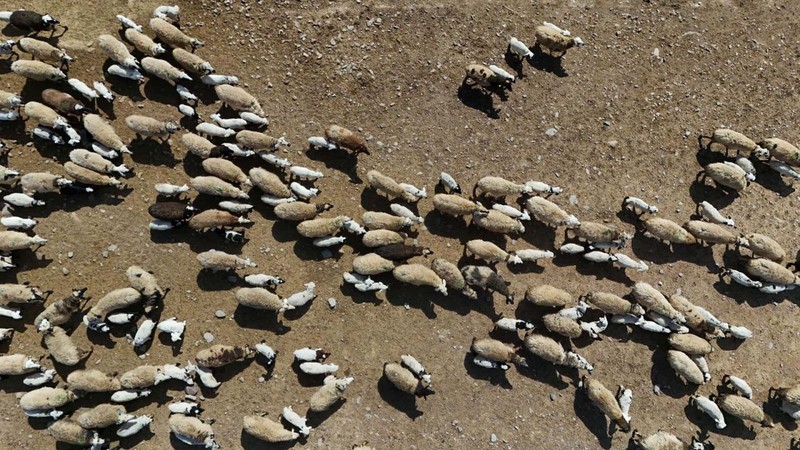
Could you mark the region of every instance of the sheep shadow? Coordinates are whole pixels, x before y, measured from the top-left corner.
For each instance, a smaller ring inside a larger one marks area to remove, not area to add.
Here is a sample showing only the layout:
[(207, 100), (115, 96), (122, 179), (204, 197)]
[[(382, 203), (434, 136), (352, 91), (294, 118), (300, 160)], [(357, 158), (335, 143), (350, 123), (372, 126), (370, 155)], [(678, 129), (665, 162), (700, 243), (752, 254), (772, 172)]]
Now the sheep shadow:
[(126, 438), (119, 438), (118, 448), (131, 449), (135, 448), (141, 445), (145, 442), (155, 437), (155, 433), (147, 426), (146, 428), (135, 434)]
[(319, 426), (335, 413), (343, 406), (347, 403), (347, 398), (341, 398), (341, 400), (337, 402), (327, 410), (319, 412), (308, 410), (307, 415), (308, 425), (315, 428)]
[(301, 239), (307, 239), (300, 235), (297, 230), (297, 226), (298, 222), (294, 222), (283, 220), (278, 220), (273, 223), (272, 230), (272, 235), (275, 240), (282, 243), (293, 241), (298, 241)]
[(558, 77), (563, 78), (569, 76), (569, 75), (563, 66), (563, 57), (555, 57), (542, 51), (537, 45), (530, 49), (534, 55), (527, 60), (530, 66), (540, 71), (554, 74)]
[(391, 288), (385, 291), (387, 301), (393, 305), (404, 307), (407, 305), (411, 308), (419, 309), (428, 319), (435, 319), (437, 315), (434, 309), (434, 303), (429, 299), (434, 296), (441, 296), (439, 292), (434, 292), (432, 287), (424, 286), (416, 286), (398, 282), (393, 284)]
[(378, 392), (381, 398), (392, 407), (403, 413), (408, 417), (413, 420), (423, 415), (423, 413), (417, 406), (417, 400), (415, 396), (398, 390), (385, 376), (381, 376), (377, 384)]
[(367, 188), (362, 190), (360, 201), (365, 211), (385, 211), (389, 210), (389, 205), (394, 202), (399, 202), (401, 199), (395, 199), (393, 200), (373, 188)]
[(786, 197), (792, 194), (796, 191), (794, 184), (787, 184), (784, 178), (780, 174), (769, 167), (769, 165), (760, 160), (757, 160), (753, 162), (757, 172), (757, 176), (754, 182), (769, 190), (777, 193), (782, 197)]
[(359, 291), (351, 283), (342, 283), (340, 286), (340, 292), (345, 296), (350, 298), (353, 302), (358, 304), (369, 303), (376, 305), (381, 304), (383, 300), (377, 296), (375, 291), (363, 292)]
[(462, 104), (484, 114), (491, 119), (499, 119), (500, 117), (499, 112), (501, 108), (495, 108), (493, 102), (493, 96), (488, 92), (481, 88), (474, 86), (468, 86), (463, 83), (457, 88), (457, 97)]
[(562, 375), (565, 376), (572, 381), (577, 383), (578, 379), (578, 370), (564, 367), (559, 367), (534, 355), (528, 355), (527, 360), (530, 367), (518, 367), (518, 372), (522, 375), (557, 389), (562, 390), (567, 388), (571, 385), (563, 380)]
[(509, 390), (513, 388), (513, 386), (510, 382), (505, 371), (500, 369), (490, 369), (478, 366), (473, 361), (475, 354), (466, 351), (463, 364), (468, 376), (476, 380), (488, 381), (491, 385), (500, 387)]
[(105, 80), (110, 84), (110, 90), (120, 96), (128, 97), (132, 102), (138, 102), (146, 100), (140, 89), (142, 82), (108, 74), (108, 68), (115, 63), (109, 59), (103, 65), (103, 72), (105, 76)]
[[(319, 261), (327, 259), (333, 259), (337, 260), (342, 257), (341, 246), (339, 246), (324, 248), (317, 247), (313, 245), (313, 239), (303, 237), (295, 241), (293, 248), (293, 251), (300, 260), (307, 261)], [(330, 254), (330, 256), (326, 256), (326, 249)]]
[(511, 69), (515, 71), (515, 78), (520, 79), (527, 78), (527, 76), (524, 72), (524, 65), (525, 59), (519, 56), (510, 50), (510, 48), (507, 48), (504, 57), (504, 61)]
[(157, 77), (151, 76), (145, 82), (143, 86), (143, 94), (146, 99), (167, 105), (177, 105), (181, 103), (181, 99), (174, 87), (169, 83)]
[(129, 143), (128, 147), (131, 152), (131, 159), (138, 164), (145, 164), (153, 166), (161, 166), (173, 168), (177, 166), (179, 161), (175, 156), (173, 152), (169, 141), (163, 141), (156, 139), (148, 139), (136, 138)]
[(671, 244), (649, 236), (640, 231), (631, 242), (631, 252), (639, 259), (652, 262), (653, 264), (660, 265), (684, 261), (693, 262), (699, 265), (698, 261), (705, 261), (707, 267), (717, 266), (713, 259), (712, 247), (700, 247), (699, 244)]
[[(230, 290), (239, 278), (234, 271), (222, 271), (216, 272), (206, 269), (200, 269), (196, 278), (197, 284), (200, 289), (206, 292), (230, 291)], [(231, 281), (229, 278), (231, 276), (236, 277), (236, 280)]]
[[(245, 450), (263, 450), (266, 446), (264, 441), (249, 434), (242, 429), (240, 437), (240, 445)], [(270, 449), (281, 450), (289, 449), (297, 445), (300, 441), (294, 440), (294, 441), (274, 443), (270, 443), (268, 446)], [(175, 449), (188, 450), (196, 449), (196, 446), (190, 447), (182, 443), (180, 447), (174, 447)], [(174, 445), (175, 439), (173, 434), (169, 442)]]
[[(740, 197), (740, 193), (736, 191), (717, 184), (710, 179), (701, 179), (704, 173), (701, 169), (697, 178), (693, 180), (689, 188), (689, 193), (692, 200), (695, 204), (699, 203), (703, 201), (707, 201), (714, 205), (719, 209), (723, 209), (733, 203), (736, 199)], [(710, 185), (713, 182), (715, 186)]]
[(556, 229), (551, 228), (540, 222), (533, 220), (525, 222), (525, 232), (520, 237), (522, 240), (539, 249), (549, 249), (558, 248), (555, 244), (556, 238)]
[(597, 438), (599, 446), (604, 449), (611, 449), (612, 441), (611, 429), (614, 427), (613, 422), (607, 420), (605, 415), (592, 403), (583, 389), (577, 389), (575, 395), (573, 403), (573, 407), (575, 414), (588, 430)]
[(238, 326), (242, 328), (258, 330), (271, 331), (278, 335), (282, 335), (288, 333), (292, 328), (284, 325), (275, 312), (269, 311), (260, 311), (237, 304), (233, 317)]
[(306, 153), (307, 158), (324, 163), (326, 168), (336, 170), (348, 176), (350, 182), (354, 184), (363, 184), (363, 181), (358, 174), (358, 156), (345, 149), (324, 150), (309, 147)]
[(593, 276), (598, 280), (608, 279), (623, 284), (627, 284), (631, 281), (624, 268), (615, 267), (612, 263), (595, 263), (581, 258), (575, 265), (575, 269), (580, 275)]

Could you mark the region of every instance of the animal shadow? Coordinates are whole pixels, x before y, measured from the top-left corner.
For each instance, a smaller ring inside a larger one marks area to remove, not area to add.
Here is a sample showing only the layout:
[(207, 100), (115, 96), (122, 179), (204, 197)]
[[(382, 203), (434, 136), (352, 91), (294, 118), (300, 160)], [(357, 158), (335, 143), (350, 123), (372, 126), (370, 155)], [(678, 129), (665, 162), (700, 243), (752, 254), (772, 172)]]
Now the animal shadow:
[(461, 103), (468, 107), (483, 113), (490, 119), (499, 119), (499, 108), (495, 108), (493, 104), (493, 97), (490, 93), (480, 88), (473, 86), (468, 86), (462, 83), (457, 90), (457, 96)]

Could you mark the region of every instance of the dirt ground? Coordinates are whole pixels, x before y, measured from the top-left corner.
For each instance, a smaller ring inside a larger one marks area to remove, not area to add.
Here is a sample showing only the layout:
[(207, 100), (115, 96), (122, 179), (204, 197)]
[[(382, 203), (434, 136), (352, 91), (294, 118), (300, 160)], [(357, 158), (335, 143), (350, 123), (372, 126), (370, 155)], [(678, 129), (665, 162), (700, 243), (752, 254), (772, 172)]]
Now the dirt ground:
[[(207, 43), (197, 53), (211, 61), (219, 73), (237, 75), (269, 113), (269, 134), (286, 136), (293, 145), (281, 156), (325, 173), (318, 201), (335, 204), (334, 213), (360, 217), (364, 209), (388, 211), (389, 201), (365, 189), (366, 171), (373, 169), (433, 191), (440, 170), (452, 174), (468, 192), (483, 175), (497, 175), (519, 181), (536, 179), (564, 187), (555, 201), (583, 220), (605, 221), (633, 233), (635, 220), (619, 212), (622, 198), (632, 194), (657, 204), (661, 216), (682, 222), (694, 213), (694, 204), (706, 199), (735, 218), (739, 231), (772, 235), (794, 256), (799, 247), (796, 189), (761, 164), (757, 181), (736, 198), (694, 179), (701, 165), (721, 156), (697, 153), (697, 137), (724, 125), (758, 139), (777, 136), (796, 143), (800, 3), (773, 1), (486, 1), (482, 2), (340, 1), (226, 1), (180, 2), (182, 28)], [(332, 352), (330, 360), (355, 378), (342, 405), (328, 417), (313, 417), (309, 439), (275, 448), (301, 447), (343, 449), (366, 441), (377, 449), (499, 448), (518, 449), (627, 448), (629, 435), (618, 431), (609, 437), (607, 421), (576, 387), (581, 374), (531, 358), (531, 368), (498, 373), (475, 368), (467, 359), (471, 338), (491, 336), (519, 345), (520, 337), (490, 331), (499, 314), (535, 321), (540, 313), (521, 301), (508, 306), (496, 295), (494, 307), (393, 282), (390, 275), (375, 278), (392, 285), (376, 298), (342, 286), (342, 276), (362, 246), (343, 246), (342, 253), (328, 259), (258, 201), (243, 247), (186, 231), (149, 233), (147, 207), (155, 201), (155, 182), (182, 184), (203, 171), (180, 144), (179, 134), (163, 145), (138, 143), (124, 160), (137, 172), (124, 190), (102, 189), (92, 196), (48, 197), (46, 207), (17, 211), (41, 220), (34, 231), (50, 241), (38, 251), (20, 253), (21, 269), (0, 274), (2, 282), (29, 282), (54, 291), (51, 301), (85, 285), (94, 299), (126, 285), (125, 268), (134, 263), (151, 270), (169, 291), (162, 316), (189, 321), (183, 343), (176, 347), (160, 335), (141, 358), (125, 338), (134, 328), (118, 327), (106, 339), (77, 325), (73, 338), (95, 348), (85, 366), (118, 373), (142, 364), (187, 363), (206, 343), (202, 334), (212, 332), (215, 343), (242, 345), (265, 341), (280, 352), (275, 367), (264, 383), (261, 359), (214, 371), (223, 384), (216, 392), (204, 392), (203, 406), (223, 449), (265, 447), (242, 432), (243, 415), (265, 412), (276, 421), (284, 405), (303, 413), (321, 381), (299, 377), (292, 365), (293, 349), (318, 345)], [(612, 325), (601, 342), (579, 339), (571, 345), (595, 365), (594, 375), (613, 390), (619, 383), (634, 390), (633, 427), (647, 435), (663, 428), (687, 440), (702, 430), (719, 449), (787, 448), (797, 426), (767, 401), (768, 387), (795, 382), (799, 367), (796, 325), (800, 319), (795, 294), (771, 296), (719, 282), (717, 265), (736, 265), (735, 250), (696, 247), (669, 249), (638, 234), (626, 251), (651, 265), (647, 273), (625, 272), (565, 256), (520, 270), (497, 266), (520, 300), (527, 285), (554, 284), (578, 296), (597, 289), (626, 295), (635, 281), (647, 281), (672, 294), (677, 289), (724, 320), (748, 327), (755, 335), (748, 341), (720, 340), (709, 358), (713, 381), (696, 389), (683, 386), (666, 363), (666, 337)], [(20, 7), (51, 13), (70, 28), (58, 41), (76, 58), (68, 74), (91, 83), (108, 63), (93, 42), (100, 33), (118, 33), (116, 14), (125, 14), (145, 26), (156, 1), (5, 1), (4, 10)], [(307, 310), (285, 315), (282, 328), (270, 314), (238, 308), (226, 275), (201, 273), (195, 254), (214, 248), (251, 257), (259, 267), (241, 273), (274, 273), (287, 279), (277, 292), (286, 296), (315, 281), (319, 295)], [(459, 88), (467, 62), (508, 65), (502, 59), (510, 35), (532, 44), (534, 28), (546, 19), (585, 39), (587, 46), (570, 50), (560, 63), (537, 55), (505, 99)], [(534, 222), (516, 239), (484, 233), (433, 213), (430, 198), (417, 204), (426, 226), (411, 236), (443, 258), (462, 262), (463, 242), (480, 237), (513, 248), (553, 249), (564, 237)], [(752, 427), (731, 418), (723, 431), (688, 404), (689, 394), (711, 395), (726, 372), (745, 378), (754, 389), (754, 398), (777, 421), (776, 428)], [(134, 138), (121, 119), (135, 113), (178, 120), (178, 97), (166, 83), (153, 79), (141, 85), (115, 79), (113, 89), (120, 95), (111, 107), (98, 105), (127, 143)], [(26, 420), (14, 397), (27, 389), (17, 379), (0, 380), (0, 448), (54, 449), (44, 418)], [(0, 139), (11, 148), (7, 165), (18, 170), (62, 173), (68, 150), (30, 141), (21, 123), (0, 125)], [(151, 431), (118, 443), (124, 448), (185, 448), (169, 435), (167, 402), (183, 396), (180, 384), (157, 385), (152, 396), (127, 405), (135, 414), (154, 414)], [(433, 375), (435, 395), (414, 401), (380, 382), (383, 363), (413, 353)], [(305, 141), (334, 122), (367, 135), (373, 154), (359, 156), (357, 168), (341, 153), (306, 152)], [(31, 323), (41, 308), (28, 306), (23, 321), (0, 320), (0, 327), (16, 327), (13, 341), (2, 343), (2, 353), (46, 354)], [(0, 87), (34, 101), (47, 83), (27, 82), (10, 72), (10, 61), (0, 61)], [(211, 90), (195, 85), (204, 118), (220, 108)], [(94, 395), (69, 406), (68, 411), (107, 400)], [(332, 311), (325, 302), (331, 296), (339, 303)], [(62, 380), (70, 369), (56, 366)], [(247, 169), (260, 161), (238, 161)], [(16, 39), (13, 28), (2, 33)]]

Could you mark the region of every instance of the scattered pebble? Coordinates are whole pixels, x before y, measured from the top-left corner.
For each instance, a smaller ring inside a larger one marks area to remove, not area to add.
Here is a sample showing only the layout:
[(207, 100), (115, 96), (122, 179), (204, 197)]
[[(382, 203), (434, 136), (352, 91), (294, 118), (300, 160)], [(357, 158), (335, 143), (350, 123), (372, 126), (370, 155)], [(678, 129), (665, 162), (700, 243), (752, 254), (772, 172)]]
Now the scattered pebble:
[(337, 305), (335, 298), (330, 297), (332, 298), (328, 298), (327, 302), (329, 307), (334, 310)]
[(545, 134), (550, 137), (554, 136), (557, 134), (558, 130), (555, 128), (550, 128), (546, 130)]
[(217, 310), (215, 313), (215, 315), (216, 317), (221, 319), (226, 317), (226, 313), (225, 312), (221, 310)]
[(492, 433), (490, 436), (490, 442), (495, 443), (498, 439), (496, 435), (497, 434)]
[(551, 401), (555, 401), (556, 397), (557, 396), (553, 393), (550, 393), (549, 396), (549, 398)]
[(653, 385), (653, 390), (654, 394), (659, 395), (661, 395), (661, 390), (659, 386), (657, 385)]
[(205, 332), (203, 335), (204, 338), (207, 343), (210, 343), (214, 341), (214, 336), (213, 334), (209, 332)]

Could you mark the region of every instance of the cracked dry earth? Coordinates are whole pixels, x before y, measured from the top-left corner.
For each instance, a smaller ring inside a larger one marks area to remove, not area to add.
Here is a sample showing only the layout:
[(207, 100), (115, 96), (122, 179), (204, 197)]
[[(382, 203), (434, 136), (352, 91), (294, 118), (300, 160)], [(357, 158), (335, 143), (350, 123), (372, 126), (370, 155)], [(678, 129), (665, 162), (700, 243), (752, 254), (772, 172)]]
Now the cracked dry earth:
[[(468, 190), (484, 175), (497, 175), (518, 181), (538, 179), (566, 189), (555, 201), (581, 219), (606, 222), (633, 233), (632, 217), (619, 213), (623, 197), (633, 194), (659, 206), (661, 215), (681, 223), (693, 215), (695, 203), (706, 199), (734, 217), (741, 232), (757, 231), (775, 237), (792, 255), (799, 249), (796, 188), (761, 165), (757, 180), (735, 199), (694, 180), (703, 159), (697, 157), (697, 137), (724, 125), (758, 139), (777, 136), (796, 143), (800, 3), (788, 1), (439, 1), (229, 1), (182, 1), (181, 27), (208, 44), (197, 52), (224, 74), (233, 74), (265, 105), (271, 135), (285, 135), (293, 145), (281, 157), (324, 172), (319, 200), (335, 204), (334, 213), (360, 217), (364, 209), (388, 211), (389, 202), (364, 187), (370, 168), (432, 190), (440, 171), (449, 172)], [(206, 343), (202, 334), (210, 332), (217, 343), (241, 345), (265, 340), (279, 351), (275, 369), (264, 383), (258, 380), (266, 372), (259, 361), (220, 369), (221, 388), (205, 393), (204, 411), (224, 449), (266, 447), (242, 433), (242, 415), (265, 412), (276, 421), (284, 405), (303, 413), (319, 382), (299, 382), (290, 360), (294, 348), (322, 345), (355, 380), (346, 393), (347, 401), (299, 443), (273, 446), (344, 449), (366, 441), (377, 449), (499, 448), (528, 449), (627, 448), (629, 435), (618, 431), (609, 437), (607, 421), (576, 388), (580, 374), (531, 358), (531, 368), (498, 373), (474, 368), (467, 357), (472, 338), (491, 335), (519, 345), (518, 336), (490, 332), (498, 314), (536, 321), (538, 314), (520, 302), (508, 306), (496, 295), (493, 308), (452, 295), (446, 298), (429, 289), (404, 286), (379, 276), (392, 287), (377, 299), (342, 286), (342, 272), (350, 269), (354, 251), (350, 246), (328, 259), (263, 205), (257, 206), (246, 244), (240, 247), (186, 230), (150, 234), (147, 207), (155, 201), (155, 182), (183, 183), (202, 170), (181, 145), (178, 132), (165, 146), (141, 146), (124, 160), (137, 172), (120, 196), (106, 188), (89, 197), (49, 198), (47, 206), (29, 212), (40, 221), (35, 231), (50, 241), (35, 253), (22, 253), (20, 270), (0, 274), (2, 282), (28, 281), (63, 296), (73, 287), (86, 286), (94, 299), (127, 284), (123, 273), (131, 263), (147, 267), (170, 291), (162, 315), (189, 321), (182, 346), (173, 347), (161, 336), (140, 359), (124, 335), (133, 331), (120, 326), (105, 340), (77, 326), (73, 338), (95, 348), (85, 366), (118, 373), (144, 363), (188, 362)], [(796, 293), (771, 296), (718, 281), (716, 265), (736, 265), (733, 248), (669, 248), (637, 234), (628, 251), (651, 266), (647, 273), (626, 272), (562, 256), (524, 271), (498, 266), (520, 299), (526, 286), (551, 283), (577, 296), (597, 289), (626, 295), (635, 281), (646, 281), (671, 294), (677, 289), (724, 320), (746, 326), (755, 334), (748, 341), (720, 340), (709, 358), (713, 381), (694, 390), (682, 385), (666, 363), (666, 337), (612, 324), (602, 341), (578, 340), (571, 345), (595, 365), (594, 375), (612, 390), (621, 384), (634, 390), (633, 427), (647, 435), (663, 428), (686, 439), (704, 429), (718, 449), (787, 448), (797, 426), (771, 404), (765, 407), (778, 423), (775, 428), (752, 427), (732, 419), (723, 431), (687, 403), (690, 393), (711, 394), (727, 372), (747, 379), (759, 404), (766, 404), (768, 387), (795, 382), (798, 366)], [(95, 44), (98, 34), (118, 32), (117, 13), (146, 25), (156, 1), (12, 1), (2, 9), (26, 8), (52, 14), (71, 28), (58, 42), (76, 57), (69, 74), (87, 81), (98, 80), (107, 62)], [(237, 308), (227, 275), (200, 274), (195, 253), (214, 248), (251, 257), (263, 272), (283, 275), (282, 296), (298, 291), (310, 280), (317, 284), (318, 297), (303, 314), (286, 314), (283, 331), (269, 315)], [(567, 28), (588, 44), (568, 51), (560, 66), (538, 57), (504, 100), (459, 89), (467, 62), (506, 65), (502, 57), (510, 35), (532, 44), (534, 28), (544, 20)], [(553, 249), (564, 237), (532, 222), (520, 237), (492, 236), (435, 214), (428, 198), (418, 203), (427, 225), (414, 238), (439, 256), (459, 262), (465, 240), (484, 237), (512, 249), (531, 247)], [(119, 96), (112, 107), (100, 108), (126, 142), (134, 138), (122, 119), (133, 113), (178, 120), (178, 96), (162, 81), (139, 84), (116, 80), (112, 87)], [(0, 448), (60, 449), (46, 432), (46, 419), (26, 419), (15, 396), (26, 389), (18, 379), (0, 380)], [(7, 164), (21, 171), (62, 172), (67, 150), (31, 141), (21, 122), (0, 126), (0, 138), (11, 148)], [(119, 443), (124, 448), (186, 448), (169, 435), (166, 402), (183, 396), (180, 384), (169, 384), (129, 406), (137, 414), (154, 414), (150, 431)], [(436, 395), (414, 402), (380, 382), (382, 365), (405, 353), (414, 354), (432, 374)], [(360, 156), (355, 174), (350, 161), (305, 150), (304, 141), (334, 122), (367, 135), (372, 154)], [(3, 353), (45, 354), (31, 321), (40, 310), (28, 306), (21, 324), (0, 318), (0, 325), (18, 331)], [(27, 82), (10, 72), (10, 62), (0, 60), (0, 88), (37, 100), (46, 83)], [(206, 117), (220, 108), (211, 90), (192, 85), (201, 97), (200, 113)], [(83, 406), (104, 400), (91, 397), (76, 404)], [(330, 296), (339, 302), (333, 311), (325, 303)], [(61, 379), (70, 371), (58, 366)]]

